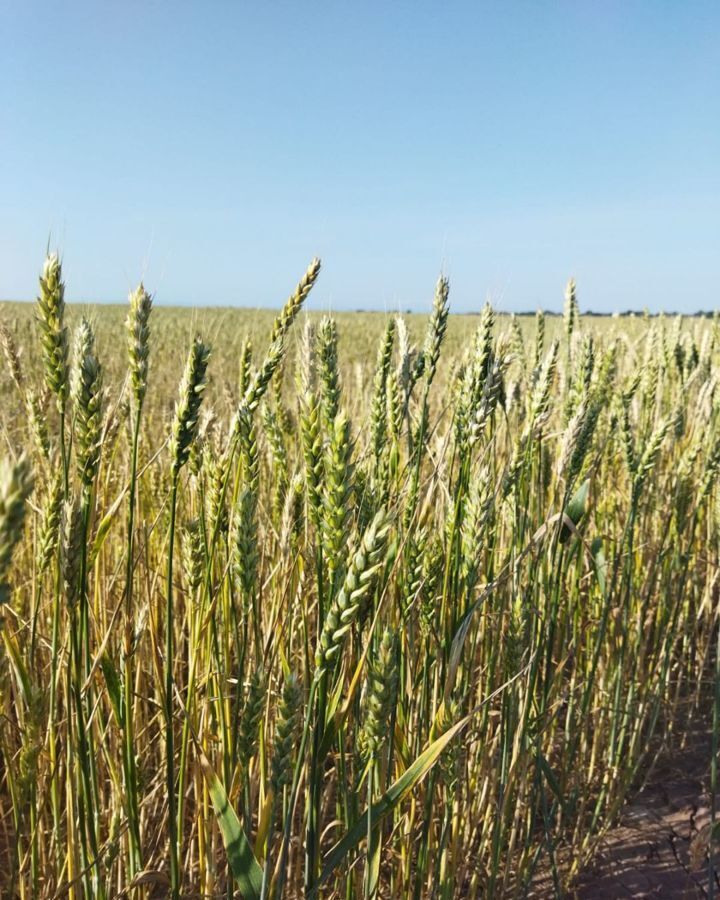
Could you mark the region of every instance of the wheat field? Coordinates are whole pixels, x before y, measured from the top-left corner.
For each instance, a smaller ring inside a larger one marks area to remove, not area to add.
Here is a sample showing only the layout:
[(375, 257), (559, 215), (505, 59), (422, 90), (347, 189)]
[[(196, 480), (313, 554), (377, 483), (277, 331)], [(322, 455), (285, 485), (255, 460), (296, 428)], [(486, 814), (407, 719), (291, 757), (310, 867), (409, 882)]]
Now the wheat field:
[(61, 260), (53, 254), (44, 263), (36, 304), (0, 304), (3, 396), (0, 486), (0, 896), (11, 898), (487, 898), (527, 896), (541, 871), (563, 897), (653, 759), (699, 718), (718, 713), (718, 552), (720, 548), (720, 326), (717, 320), (650, 317), (603, 319), (581, 316), (574, 282), (567, 287), (564, 316), (451, 315), (448, 280), (438, 280), (430, 316), (359, 313), (305, 314), (303, 306), (321, 270), (314, 260), (280, 312), (156, 307), (141, 284), (124, 307), (65, 307)]

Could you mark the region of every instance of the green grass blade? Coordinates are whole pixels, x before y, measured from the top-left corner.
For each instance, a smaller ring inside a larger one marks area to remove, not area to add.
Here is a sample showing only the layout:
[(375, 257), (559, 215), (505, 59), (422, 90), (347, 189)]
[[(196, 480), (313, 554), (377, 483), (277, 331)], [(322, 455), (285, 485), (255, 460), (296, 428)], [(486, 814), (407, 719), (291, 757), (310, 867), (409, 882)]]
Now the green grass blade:
[(198, 748), (201, 766), (206, 780), (227, 855), (232, 874), (244, 900), (259, 900), (262, 886), (262, 869), (253, 853), (241, 823), (230, 803), (225, 790), (209, 760)]
[[(407, 795), (422, 779), (437, 761), (449, 743), (468, 722), (469, 716), (459, 721), (428, 747), (372, 806), (372, 818), (375, 828)], [(317, 889), (343, 861), (346, 856), (367, 835), (367, 810), (365, 810), (356, 823), (330, 851), (324, 861), (323, 869), (318, 884), (310, 896), (316, 896)]]
[[(587, 478), (574, 494), (568, 503), (564, 513), (576, 527), (586, 512), (589, 489), (589, 481)], [(570, 537), (572, 532), (570, 527), (567, 524), (563, 523), (560, 536), (560, 541), (564, 544)]]

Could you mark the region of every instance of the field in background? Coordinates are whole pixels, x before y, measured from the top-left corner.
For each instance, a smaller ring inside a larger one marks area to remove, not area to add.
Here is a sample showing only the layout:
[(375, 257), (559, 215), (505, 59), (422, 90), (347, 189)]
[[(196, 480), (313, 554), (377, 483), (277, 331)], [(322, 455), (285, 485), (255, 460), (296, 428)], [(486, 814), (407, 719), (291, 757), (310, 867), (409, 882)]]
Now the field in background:
[[(0, 590), (6, 601), (0, 653), (0, 869), (12, 897), (156, 896), (259, 897), (523, 897), (539, 873), (558, 897), (572, 885), (652, 758), (712, 709), (717, 688), (720, 425), (720, 328), (714, 320), (582, 318), (571, 284), (564, 317), (448, 316), (448, 284), (439, 281), (431, 316), (340, 313), (331, 318), (300, 311), (318, 272), (311, 267), (281, 314), (266, 310), (154, 308), (140, 289), (129, 306), (63, 307), (59, 262), (47, 260), (39, 305), (0, 303), (5, 364), (0, 372), (3, 478), (0, 488)], [(706, 832), (693, 848), (696, 865), (713, 866)]]
[[(148, 404), (168, 409), (174, 406), (185, 350), (198, 333), (213, 347), (208, 396), (222, 403), (225, 387), (235, 393), (239, 374), (239, 359), (244, 341), (248, 339), (259, 352), (267, 344), (276, 312), (268, 309), (158, 307), (153, 308), (153, 379), (156, 389), (148, 397)], [(398, 314), (377, 312), (338, 312), (331, 315), (337, 326), (340, 349), (340, 362), (344, 369), (355, 367), (352, 376), (355, 382), (372, 378), (375, 353), (386, 324)], [(92, 324), (107, 380), (121, 382), (127, 371), (127, 353), (125, 337), (126, 307), (121, 305), (73, 304), (67, 306), (67, 321), (71, 329), (84, 317)], [(35, 303), (0, 301), (0, 317), (10, 328), (20, 347), (30, 350), (37, 339), (36, 321), (37, 312)], [(451, 315), (448, 320), (444, 354), (451, 360), (456, 359), (479, 326), (481, 314)], [(595, 334), (626, 340), (638, 339), (644, 330), (643, 317), (632, 318), (591, 317), (586, 324)], [(536, 325), (535, 316), (497, 314), (498, 329), (508, 328), (512, 317), (527, 345), (535, 341)], [(413, 344), (422, 344), (429, 316), (419, 313), (401, 314)], [(301, 339), (302, 323), (308, 320), (316, 325), (325, 317), (321, 312), (302, 313), (298, 328), (287, 338), (291, 369)], [(559, 337), (563, 331), (562, 316), (548, 316), (545, 320), (547, 340)], [(34, 353), (24, 364), (39, 378), (41, 372), (41, 357)], [(704, 320), (687, 319), (688, 327), (704, 328)], [(0, 385), (4, 388), (10, 384), (8, 373), (0, 371)], [(447, 378), (447, 367), (443, 365), (438, 377), (441, 381)], [(8, 401), (13, 402), (11, 390)]]

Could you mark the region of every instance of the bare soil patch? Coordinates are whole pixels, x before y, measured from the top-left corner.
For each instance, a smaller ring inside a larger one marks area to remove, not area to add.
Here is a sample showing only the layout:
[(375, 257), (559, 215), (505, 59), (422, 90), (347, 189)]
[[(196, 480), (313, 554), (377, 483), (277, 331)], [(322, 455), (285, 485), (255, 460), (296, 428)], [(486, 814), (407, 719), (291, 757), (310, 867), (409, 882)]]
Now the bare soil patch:
[[(630, 898), (703, 898), (708, 896), (708, 863), (701, 831), (710, 821), (710, 775), (711, 739), (707, 730), (690, 734), (684, 747), (660, 759), (653, 769), (645, 786), (626, 806), (619, 824), (606, 835), (590, 866), (579, 879), (573, 895), (578, 900), (624, 900)], [(715, 896), (720, 896), (720, 889), (716, 875)]]

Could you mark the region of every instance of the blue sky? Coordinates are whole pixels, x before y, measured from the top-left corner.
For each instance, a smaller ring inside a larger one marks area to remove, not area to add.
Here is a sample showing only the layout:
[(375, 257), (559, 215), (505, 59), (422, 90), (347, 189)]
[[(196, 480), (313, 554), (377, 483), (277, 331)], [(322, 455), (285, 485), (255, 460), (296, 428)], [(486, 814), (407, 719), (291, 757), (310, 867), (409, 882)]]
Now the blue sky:
[(560, 308), (565, 280), (576, 276), (582, 308), (603, 311), (630, 308), (691, 310), (717, 307), (720, 276), (720, 5), (716, 2), (337, 2), (253, 3), (0, 1), (0, 297), (31, 299), (48, 239), (63, 253), (69, 300), (121, 301), (141, 276), (162, 304), (280, 305), (313, 254), (323, 257), (324, 271), (311, 304), (315, 309), (428, 309), (439, 270), (450, 275), (452, 308), (477, 310), (489, 296), (501, 309)]

